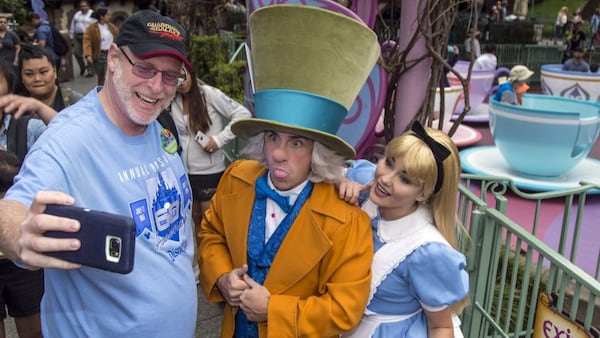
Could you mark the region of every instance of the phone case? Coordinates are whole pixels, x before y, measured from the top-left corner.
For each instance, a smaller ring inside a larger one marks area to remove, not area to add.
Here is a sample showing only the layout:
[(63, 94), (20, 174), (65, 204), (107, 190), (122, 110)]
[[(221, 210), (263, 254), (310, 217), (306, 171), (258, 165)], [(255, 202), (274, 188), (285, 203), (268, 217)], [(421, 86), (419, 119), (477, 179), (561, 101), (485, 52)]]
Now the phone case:
[(45, 233), (46, 236), (58, 238), (78, 238), (81, 242), (80, 250), (72, 251), (47, 252), (48, 255), (72, 262), (105, 270), (125, 274), (132, 272), (134, 261), (136, 227), (133, 218), (79, 207), (61, 205), (47, 205), (45, 213), (57, 216), (78, 219), (81, 225), (80, 230), (74, 233), (55, 231), (49, 231)]
[(203, 133), (204, 132), (198, 131), (195, 137), (195, 141), (204, 147), (206, 145), (209, 140), (208, 136)]

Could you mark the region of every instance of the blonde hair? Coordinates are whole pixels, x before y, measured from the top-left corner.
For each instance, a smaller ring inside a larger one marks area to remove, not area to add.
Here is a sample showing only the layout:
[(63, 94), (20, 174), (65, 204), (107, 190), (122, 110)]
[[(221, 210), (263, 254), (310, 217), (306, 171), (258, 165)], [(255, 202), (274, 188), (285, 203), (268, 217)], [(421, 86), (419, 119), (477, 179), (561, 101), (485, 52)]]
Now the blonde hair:
[[(389, 158), (402, 158), (408, 178), (420, 185), (426, 198), (423, 204), (430, 206), (434, 224), (438, 230), (453, 248), (458, 250), (457, 234), (466, 235), (466, 231), (456, 217), (458, 187), (461, 171), (460, 160), (457, 147), (450, 137), (441, 131), (429, 128), (425, 128), (428, 135), (449, 150), (450, 154), (442, 163), (443, 180), (439, 192), (434, 192), (438, 174), (438, 169), (435, 158), (431, 149), (423, 140), (414, 135), (414, 132), (407, 132), (389, 142), (384, 155)], [(464, 298), (451, 306), (453, 311), (458, 314), (469, 304), (469, 295)]]
[[(311, 156), (311, 171), (308, 178), (313, 183), (323, 182), (328, 183), (338, 183), (343, 176), (344, 158), (322, 144), (315, 141), (313, 144), (313, 148)], [(262, 132), (248, 139), (246, 146), (242, 149), (242, 153), (257, 161), (264, 166), (267, 166), (264, 151), (264, 132)]]
[(435, 225), (452, 247), (456, 248), (456, 197), (460, 172), (460, 161), (457, 148), (453, 141), (444, 133), (430, 128), (426, 128), (427, 134), (452, 152), (442, 163), (443, 179), (439, 192), (434, 192), (438, 174), (438, 168), (431, 148), (422, 140), (415, 136), (413, 132), (408, 132), (392, 140), (386, 147), (386, 158), (403, 158), (408, 177), (420, 185), (426, 198), (424, 204), (430, 205), (433, 215)]

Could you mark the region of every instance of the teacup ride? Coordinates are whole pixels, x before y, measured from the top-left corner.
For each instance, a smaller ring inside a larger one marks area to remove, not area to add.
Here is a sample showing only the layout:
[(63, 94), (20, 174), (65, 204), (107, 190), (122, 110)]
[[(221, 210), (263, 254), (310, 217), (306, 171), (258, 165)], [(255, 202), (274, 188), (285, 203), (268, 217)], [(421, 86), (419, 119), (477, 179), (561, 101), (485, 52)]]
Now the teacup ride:
[(549, 95), (565, 97), (577, 99), (596, 101), (600, 102), (600, 73), (588, 73), (573, 71), (566, 71), (562, 70), (562, 64), (545, 64), (541, 68), (540, 78), (543, 92)]
[[(506, 68), (502, 67), (494, 70), (472, 70), (469, 85), (469, 98), (471, 109), (464, 117), (463, 122), (480, 123), (486, 123), (489, 119), (489, 106), (487, 102), (489, 95), (494, 91), (494, 82), (497, 77), (502, 74), (509, 74), (510, 70)], [(470, 64), (469, 61), (459, 60), (453, 68), (464, 78), (467, 77)], [(455, 111), (455, 119), (464, 109), (464, 94), (460, 99)], [(449, 82), (452, 86), (456, 85), (460, 85), (459, 79), (450, 71), (447, 76)]]
[[(444, 108), (443, 125), (442, 130), (447, 134), (454, 123), (450, 122), (459, 100), (459, 97), (463, 94), (462, 86), (452, 86), (444, 89)], [(461, 125), (456, 131), (452, 138), (455, 144), (459, 147), (467, 146), (478, 142), (482, 136), (480, 132), (470, 127)], [(441, 105), (441, 92), (439, 88), (436, 91), (434, 106), (434, 119), (432, 122), (432, 128), (438, 129)], [(384, 136), (384, 115), (382, 111), (375, 127), (375, 136), (380, 137)]]
[[(461, 151), (461, 160), (464, 171), (478, 174), (507, 177), (512, 179), (517, 186), (523, 189), (535, 191), (552, 191), (577, 187), (581, 181), (596, 182), (600, 183), (600, 161), (586, 157), (597, 140), (600, 130), (600, 103), (549, 95), (525, 94), (522, 99), (522, 106), (507, 104), (490, 99), (490, 129), (496, 146), (475, 147)], [(599, 189), (592, 193), (600, 193)]]
[[(444, 111), (442, 123), (442, 130), (447, 134), (453, 125), (451, 118), (456, 111), (456, 109), (460, 102), (463, 95), (463, 88), (459, 85), (444, 88)], [(458, 147), (464, 147), (478, 142), (482, 136), (480, 132), (470, 127), (461, 124), (456, 130), (454, 134), (451, 138)], [(441, 90), (437, 87), (434, 105), (434, 116), (435, 120), (432, 123), (432, 127), (438, 129), (440, 120), (439, 120), (441, 108)]]

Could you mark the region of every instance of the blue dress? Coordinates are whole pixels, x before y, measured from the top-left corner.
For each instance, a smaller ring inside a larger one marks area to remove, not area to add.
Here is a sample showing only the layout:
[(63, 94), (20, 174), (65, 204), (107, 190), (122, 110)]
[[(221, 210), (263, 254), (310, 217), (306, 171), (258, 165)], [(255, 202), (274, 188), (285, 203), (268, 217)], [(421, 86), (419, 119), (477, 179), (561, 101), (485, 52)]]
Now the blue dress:
[(373, 278), (369, 303), (359, 326), (343, 337), (427, 337), (427, 321), (423, 308), (432, 311), (440, 311), (468, 295), (468, 275), (465, 270), (466, 264), (465, 256), (451, 247), (432, 224), (429, 207), (420, 206), (415, 212), (400, 219), (392, 221), (385, 221), (378, 218), (372, 219), (372, 225), (375, 253), (373, 263)]

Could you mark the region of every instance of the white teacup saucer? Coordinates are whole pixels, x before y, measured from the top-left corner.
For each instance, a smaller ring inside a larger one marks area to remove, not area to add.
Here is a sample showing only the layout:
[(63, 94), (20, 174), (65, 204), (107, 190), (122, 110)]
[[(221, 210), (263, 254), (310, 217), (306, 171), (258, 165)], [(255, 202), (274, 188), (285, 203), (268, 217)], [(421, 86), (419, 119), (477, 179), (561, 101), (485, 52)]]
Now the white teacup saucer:
[[(463, 171), (475, 174), (505, 177), (513, 180), (516, 186), (522, 189), (534, 191), (553, 191), (574, 188), (579, 186), (581, 181), (591, 182), (600, 184), (600, 178), (598, 174), (600, 171), (600, 161), (592, 158), (586, 158), (568, 172), (558, 177), (552, 178), (526, 176), (511, 169), (496, 146), (482, 146), (480, 147), (473, 147), (460, 151), (461, 164)], [(600, 194), (600, 189), (595, 189), (588, 192), (590, 194)]]

